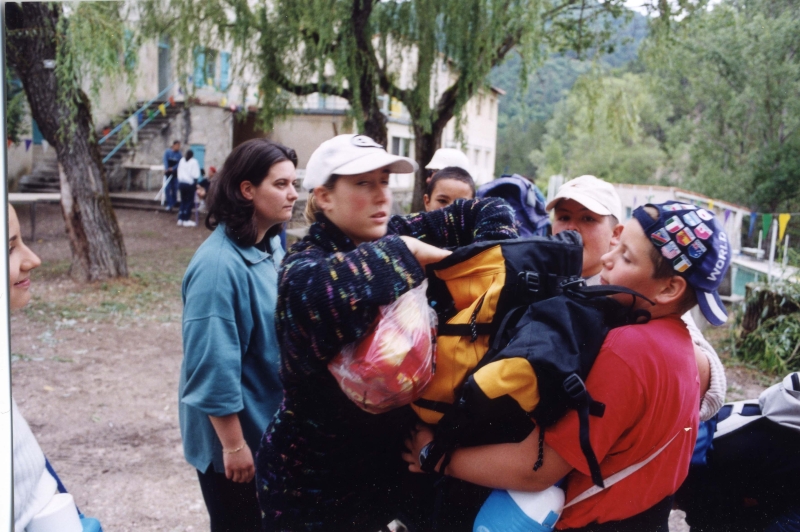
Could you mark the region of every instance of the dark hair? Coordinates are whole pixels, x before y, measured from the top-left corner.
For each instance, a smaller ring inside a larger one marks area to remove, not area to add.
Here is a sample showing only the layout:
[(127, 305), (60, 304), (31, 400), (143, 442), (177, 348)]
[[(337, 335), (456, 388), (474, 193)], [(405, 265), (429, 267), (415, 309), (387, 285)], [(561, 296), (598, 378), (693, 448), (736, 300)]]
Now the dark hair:
[[(264, 138), (257, 138), (245, 142), (236, 147), (227, 157), (222, 167), (217, 173), (211, 183), (208, 195), (208, 213), (205, 223), (206, 227), (213, 230), (222, 222), (226, 227), (226, 234), (240, 245), (246, 247), (255, 245), (258, 231), (255, 219), (255, 208), (253, 202), (242, 195), (240, 186), (243, 181), (250, 181), (256, 188), (260, 185), (275, 164), (289, 160), (296, 168), (297, 164), (297, 156), (294, 150), (283, 145)], [(266, 239), (276, 235), (281, 231), (283, 224), (278, 224), (269, 229), (266, 234)]]
[(194, 155), (193, 150), (190, 149), (185, 152), (185, 160), (189, 160), (192, 159), (193, 155)]
[(180, 141), (178, 140), (173, 140), (172, 144), (170, 145), (173, 146), (176, 144), (180, 144)]
[(433, 176), (427, 184), (426, 193), (430, 198), (438, 182), (447, 179), (451, 179), (459, 181), (468, 185), (472, 192), (472, 197), (475, 198), (475, 186), (474, 181), (470, 174), (462, 168), (454, 166), (449, 166), (435, 172)]

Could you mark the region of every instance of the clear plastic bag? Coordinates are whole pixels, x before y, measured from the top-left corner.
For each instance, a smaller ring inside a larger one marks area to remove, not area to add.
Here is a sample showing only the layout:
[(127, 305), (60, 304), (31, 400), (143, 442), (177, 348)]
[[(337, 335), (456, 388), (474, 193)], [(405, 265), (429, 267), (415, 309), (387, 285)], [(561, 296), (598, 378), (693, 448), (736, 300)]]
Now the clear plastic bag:
[(328, 367), (344, 393), (363, 410), (372, 413), (381, 413), (410, 403), (419, 397), (433, 376), (435, 365), (435, 343), (437, 319), (426, 298), (427, 280), (420, 285), (404, 294), (391, 304), (382, 307), (371, 332), (358, 342), (345, 346), (340, 354), (329, 363)]

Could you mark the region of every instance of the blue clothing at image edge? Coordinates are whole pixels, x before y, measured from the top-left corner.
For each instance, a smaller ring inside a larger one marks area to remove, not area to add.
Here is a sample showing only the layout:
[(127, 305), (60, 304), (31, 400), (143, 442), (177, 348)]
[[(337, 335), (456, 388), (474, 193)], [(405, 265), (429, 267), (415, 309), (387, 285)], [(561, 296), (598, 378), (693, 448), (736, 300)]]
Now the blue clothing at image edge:
[(278, 269), (285, 253), (277, 236), (270, 240), (271, 253), (265, 253), (255, 247), (241, 248), (225, 234), (224, 226), (220, 225), (198, 249), (187, 268), (182, 287), (184, 356), (182, 361), (179, 389), (179, 416), (185, 456), (188, 462), (203, 473), (212, 462), (217, 472), (224, 472), (221, 446), (208, 416), (223, 416), (238, 413), (246, 441), (253, 452), (257, 449), (261, 435), (271, 420), (282, 398), (282, 388), (278, 374), (280, 361), (279, 348), (275, 338), (274, 315), (277, 293)]

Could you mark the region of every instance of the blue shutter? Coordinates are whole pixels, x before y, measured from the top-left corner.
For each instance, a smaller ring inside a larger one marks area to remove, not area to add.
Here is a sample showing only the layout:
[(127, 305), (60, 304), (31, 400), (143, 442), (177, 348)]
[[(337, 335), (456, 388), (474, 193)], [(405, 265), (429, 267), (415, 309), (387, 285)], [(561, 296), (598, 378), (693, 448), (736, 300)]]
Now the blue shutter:
[(205, 49), (201, 47), (195, 47), (194, 52), (195, 65), (194, 66), (194, 83), (195, 87), (203, 87), (205, 84)]
[(223, 93), (228, 90), (230, 83), (229, 75), (230, 63), (230, 53), (226, 52), (221, 52), (220, 75), (220, 89)]
[(31, 119), (32, 127), (32, 139), (34, 145), (42, 145), (43, 136), (38, 126), (37, 122), (33, 119)]

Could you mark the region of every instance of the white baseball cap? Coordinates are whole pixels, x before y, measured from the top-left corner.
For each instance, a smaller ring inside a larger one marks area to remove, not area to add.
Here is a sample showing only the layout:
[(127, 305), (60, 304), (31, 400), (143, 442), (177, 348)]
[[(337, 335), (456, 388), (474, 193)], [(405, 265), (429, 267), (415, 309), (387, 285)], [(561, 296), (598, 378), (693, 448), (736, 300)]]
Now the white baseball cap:
[(426, 169), (435, 170), (440, 170), (447, 167), (460, 167), (469, 173), (470, 171), (468, 158), (464, 153), (456, 149), (450, 148), (441, 148), (435, 152), (430, 162), (425, 167)]
[(322, 143), (312, 154), (306, 167), (306, 172), (303, 182), (303, 188), (309, 191), (326, 183), (332, 175), (353, 175), (360, 174), (386, 167), (393, 173), (410, 173), (417, 170), (418, 166), (415, 161), (409, 158), (388, 154), (385, 148), (371, 138), (364, 135), (345, 134), (337, 136)]
[(547, 204), (546, 208), (549, 212), (563, 199), (571, 199), (579, 203), (594, 213), (601, 215), (614, 215), (619, 222), (623, 222), (621, 201), (613, 185), (592, 175), (584, 175), (564, 183), (559, 189), (554, 199)]

